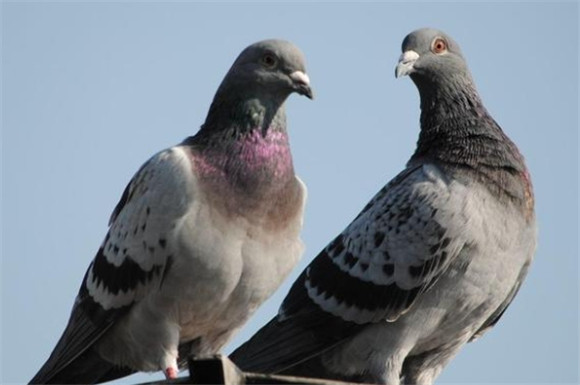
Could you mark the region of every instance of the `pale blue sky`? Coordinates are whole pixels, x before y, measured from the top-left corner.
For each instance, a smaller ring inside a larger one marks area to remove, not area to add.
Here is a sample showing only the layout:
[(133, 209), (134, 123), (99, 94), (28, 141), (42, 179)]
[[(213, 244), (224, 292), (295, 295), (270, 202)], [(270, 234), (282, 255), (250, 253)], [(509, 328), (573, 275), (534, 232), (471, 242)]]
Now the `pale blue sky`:
[[(520, 293), (497, 327), (477, 342), (467, 346), (442, 374), (438, 383), (577, 383), (578, 375), (578, 3), (314, 3), (212, 3), (162, 2), (52, 3), (3, 2), (2, 7), (2, 349), (1, 383), (26, 383), (50, 354), (68, 319), (71, 306), (84, 273), (105, 234), (108, 217), (130, 177), (148, 157), (198, 131), (217, 86), (239, 52), (250, 43), (276, 36), (295, 42), (307, 56), (308, 70), (317, 98), (313, 102), (293, 95), (288, 102), (289, 127), (296, 170), (310, 190), (303, 236), (307, 249), (299, 266), (276, 295), (261, 308), (225, 351), (230, 352), (273, 316), (291, 282), (321, 248), (353, 219), (375, 192), (402, 168), (414, 149), (418, 133), (418, 93), (409, 78), (395, 80), (394, 71), (403, 37), (417, 27), (430, 26), (445, 30), (460, 43), (488, 109), (525, 155), (534, 181), (540, 232), (535, 263)], [(118, 382), (130, 384), (160, 378), (160, 374), (131, 376)]]

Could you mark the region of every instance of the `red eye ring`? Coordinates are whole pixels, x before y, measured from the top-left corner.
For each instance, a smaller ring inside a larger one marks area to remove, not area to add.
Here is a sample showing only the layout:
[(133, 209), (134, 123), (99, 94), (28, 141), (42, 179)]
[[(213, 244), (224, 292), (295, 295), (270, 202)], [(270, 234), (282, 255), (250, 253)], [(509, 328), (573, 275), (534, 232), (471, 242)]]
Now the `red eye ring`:
[(431, 49), (433, 53), (438, 54), (439, 54), (443, 53), (447, 51), (447, 45), (446, 41), (442, 38), (438, 37), (439, 38), (434, 39)]

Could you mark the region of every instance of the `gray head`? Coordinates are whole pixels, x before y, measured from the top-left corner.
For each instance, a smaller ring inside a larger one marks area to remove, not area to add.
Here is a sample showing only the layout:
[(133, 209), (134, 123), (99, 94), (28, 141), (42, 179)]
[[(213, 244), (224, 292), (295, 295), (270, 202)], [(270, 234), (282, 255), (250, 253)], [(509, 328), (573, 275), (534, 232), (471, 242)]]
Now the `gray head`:
[(225, 89), (229, 92), (239, 89), (247, 95), (258, 94), (264, 94), (274, 97), (278, 96), (283, 100), (293, 92), (313, 98), (313, 94), (308, 76), (306, 74), (304, 54), (293, 44), (285, 40), (269, 39), (252, 44), (243, 50), (235, 61), (222, 83), (219, 89)]
[(507, 196), (529, 205), (529, 200), (525, 197), (531, 196), (531, 186), (527, 180), (528, 176), (523, 158), (516, 147), (501, 129), (485, 108), (476, 90), (465, 60), (457, 43), (447, 34), (439, 30), (424, 27), (415, 31), (406, 36), (402, 44), (402, 53), (395, 71), (397, 77), (409, 75), (417, 86), (421, 97), (421, 131), (415, 152), (409, 163), (436, 162), (448, 172), (452, 172), (457, 177), (477, 178), (492, 191), (500, 196)]
[(402, 44), (402, 53), (395, 71), (396, 77), (410, 75), (419, 88), (424, 84), (440, 86), (459, 81), (472, 83), (471, 76), (465, 60), (457, 43), (448, 35), (442, 31), (430, 28), (422, 28), (412, 32), (405, 37)]

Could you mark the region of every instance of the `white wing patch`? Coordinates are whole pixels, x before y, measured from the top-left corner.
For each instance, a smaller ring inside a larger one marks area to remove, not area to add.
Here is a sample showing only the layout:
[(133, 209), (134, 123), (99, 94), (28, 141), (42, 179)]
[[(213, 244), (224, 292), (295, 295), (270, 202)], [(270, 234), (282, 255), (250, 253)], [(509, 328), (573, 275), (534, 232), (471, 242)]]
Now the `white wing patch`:
[(88, 272), (87, 287), (89, 294), (105, 309), (124, 307), (141, 299), (154, 287), (158, 287), (162, 280), (164, 271), (171, 259), (175, 257), (175, 237), (174, 230), (181, 217), (186, 213), (188, 206), (193, 199), (193, 178), (190, 160), (182, 148), (175, 147), (156, 154), (139, 170), (130, 183), (122, 201), (113, 214), (108, 233)]

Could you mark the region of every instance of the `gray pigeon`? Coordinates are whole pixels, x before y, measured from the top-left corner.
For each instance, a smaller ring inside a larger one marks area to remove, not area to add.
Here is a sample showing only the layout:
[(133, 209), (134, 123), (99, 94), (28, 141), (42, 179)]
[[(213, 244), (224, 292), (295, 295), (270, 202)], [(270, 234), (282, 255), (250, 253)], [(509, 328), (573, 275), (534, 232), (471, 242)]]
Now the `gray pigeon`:
[(431, 384), (464, 344), (477, 338), (497, 322), (518, 291), (528, 271), (536, 247), (536, 229), (532, 185), (522, 155), (486, 110), (477, 92), (466, 63), (456, 42), (444, 32), (432, 29), (419, 29), (404, 39), (396, 76), (410, 75), (419, 90), (421, 101), (421, 130), (416, 150), (403, 171), (378, 192), (351, 224), (314, 259), (294, 284), (282, 305), (279, 314), (232, 354), (232, 358), (243, 370), (386, 384)]
[(184, 140), (181, 144), (159, 152), (144, 164), (129, 183), (111, 216), (108, 233), (85, 275), (68, 324), (54, 351), (30, 383), (95, 383), (107, 381), (139, 371), (163, 371), (168, 378), (175, 378), (180, 365), (189, 354), (201, 356), (217, 353), (252, 314), (278, 287), (300, 258), (304, 247), (299, 237), (302, 226), (306, 194), (305, 186), (295, 174), (289, 145), (284, 104), (288, 96), (293, 92), (313, 98), (302, 53), (290, 42), (279, 40), (265, 40), (249, 46), (239, 55), (218, 89), (205, 122), (197, 134)]

